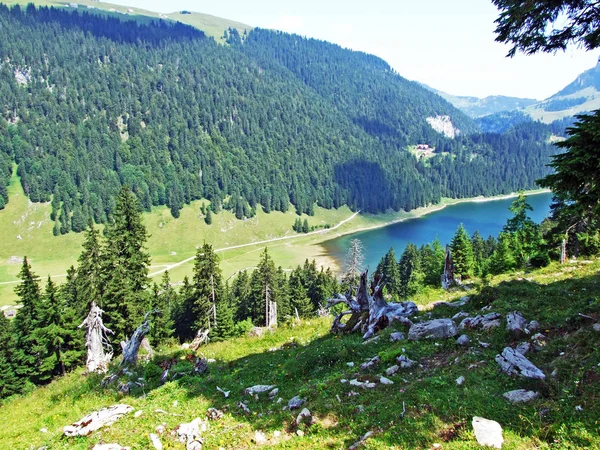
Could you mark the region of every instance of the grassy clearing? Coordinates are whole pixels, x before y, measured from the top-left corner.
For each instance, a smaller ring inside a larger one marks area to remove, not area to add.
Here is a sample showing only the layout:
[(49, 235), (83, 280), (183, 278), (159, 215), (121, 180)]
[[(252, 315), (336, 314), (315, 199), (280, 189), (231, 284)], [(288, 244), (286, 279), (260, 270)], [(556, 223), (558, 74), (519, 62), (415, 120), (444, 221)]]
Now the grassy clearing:
[[(149, 448), (148, 436), (162, 422), (168, 431), (160, 437), (166, 448), (181, 448), (169, 433), (180, 423), (205, 416), (209, 406), (225, 411), (223, 419), (211, 423), (204, 435), (206, 448), (255, 448), (255, 431), (264, 432), (268, 440), (266, 448), (298, 448), (313, 449), (346, 448), (369, 431), (375, 432), (363, 448), (374, 449), (431, 448), (434, 443), (441, 443), (444, 449), (477, 449), (470, 422), (474, 415), (496, 420), (504, 427), (505, 449), (551, 449), (600, 448), (599, 428), (600, 418), (600, 334), (591, 327), (594, 322), (577, 313), (600, 319), (600, 262), (554, 265), (541, 271), (495, 277), (489, 287), (474, 286), (466, 311), (473, 315), (485, 306), (502, 314), (519, 309), (528, 320), (537, 319), (549, 341), (538, 351), (528, 353), (528, 358), (548, 375), (546, 381), (527, 381), (500, 374), (493, 358), (507, 345), (516, 345), (502, 327), (489, 331), (468, 331), (474, 345), (470, 348), (458, 347), (453, 340), (389, 343), (388, 336), (392, 329), (384, 331), (377, 342), (364, 345), (360, 336), (333, 336), (328, 333), (329, 321), (324, 318), (278, 329), (275, 333), (210, 344), (200, 349), (202, 356), (215, 359), (204, 376), (186, 376), (159, 387), (160, 370), (155, 364), (172, 357), (178, 362), (174, 371), (190, 369), (183, 350), (167, 350), (153, 362), (140, 365), (133, 377), (143, 376), (148, 384), (125, 399), (111, 390), (100, 390), (98, 376), (82, 377), (79, 371), (22, 397), (7, 401), (0, 409), (4, 424), (0, 429), (0, 449), (37, 447), (87, 449), (97, 442), (118, 442), (136, 449)], [(94, 410), (119, 402), (127, 403), (144, 412), (139, 419), (130, 414), (113, 425), (84, 438), (62, 438), (62, 427)], [(340, 382), (345, 379), (375, 380), (401, 353), (418, 362), (419, 366), (390, 377), (395, 384), (366, 390)], [(293, 424), (298, 411), (282, 410), (288, 399), (299, 394), (315, 417), (313, 426)], [(531, 403), (511, 405), (501, 397), (504, 392), (519, 388), (539, 390), (541, 398)], [(242, 393), (245, 388), (256, 384), (275, 384), (283, 403), (279, 404), (262, 394), (257, 400)], [(378, 354), (383, 362), (372, 372), (358, 370), (359, 364)], [(421, 318), (451, 316), (458, 310), (438, 308), (420, 313)], [(246, 415), (236, 406), (239, 401), (246, 402), (252, 413)], [(465, 291), (443, 294), (448, 300), (465, 295)], [(217, 386), (232, 391), (228, 400), (216, 390)], [(454, 380), (464, 375), (466, 382), (459, 387)], [(478, 340), (492, 344), (487, 349), (478, 345)], [(159, 408), (170, 414), (154, 412)]]

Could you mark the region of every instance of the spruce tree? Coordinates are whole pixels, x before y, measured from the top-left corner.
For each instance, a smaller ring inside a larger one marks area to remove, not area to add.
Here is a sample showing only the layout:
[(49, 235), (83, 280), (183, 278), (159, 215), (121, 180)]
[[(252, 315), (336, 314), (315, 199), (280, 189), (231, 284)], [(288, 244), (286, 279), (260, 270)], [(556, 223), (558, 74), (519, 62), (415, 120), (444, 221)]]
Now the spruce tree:
[(90, 221), (84, 236), (83, 249), (78, 259), (79, 266), (77, 270), (77, 277), (76, 282), (77, 286), (78, 298), (81, 302), (79, 313), (84, 317), (88, 312), (92, 302), (95, 302), (102, 307), (102, 296), (104, 288), (102, 250), (99, 230), (95, 229), (92, 221)]
[(394, 250), (391, 246), (382, 261), (381, 268), (381, 275), (383, 275), (385, 283), (385, 288), (388, 294), (395, 296), (399, 295), (401, 282), (398, 261)]
[(211, 340), (216, 341), (225, 340), (233, 336), (234, 332), (233, 311), (230, 297), (231, 293), (228, 285), (226, 284), (223, 289), (223, 295), (216, 305), (216, 324), (211, 331)]
[(485, 242), (477, 229), (473, 234), (471, 241), (473, 251), (474, 265), (474, 271), (477, 275), (481, 275), (483, 271), (484, 262), (485, 258)]
[(239, 272), (232, 284), (231, 291), (231, 300), (234, 318), (234, 322), (240, 322), (252, 316), (251, 307), (248, 300), (249, 298), (249, 289), (250, 279), (247, 271), (245, 270)]
[(105, 245), (102, 251), (104, 255), (103, 259), (102, 278), (104, 289), (102, 301), (102, 306), (105, 312), (105, 320), (106, 326), (114, 331), (114, 337), (115, 341), (127, 340), (131, 334), (141, 321), (147, 304), (147, 296), (145, 289), (148, 283), (148, 266), (150, 262), (150, 257), (145, 247), (148, 236), (146, 229), (142, 222), (140, 203), (129, 188), (125, 185), (117, 197), (115, 210), (111, 223), (107, 228)]
[(203, 329), (212, 328), (216, 321), (216, 305), (222, 300), (224, 295), (222, 281), (222, 274), (219, 263), (219, 259), (213, 250), (212, 245), (205, 243), (197, 252), (194, 264), (193, 273), (193, 285), (195, 301), (194, 311), (195, 325), (196, 329)]
[(420, 260), (418, 248), (413, 243), (408, 243), (402, 255), (398, 264), (399, 276), (400, 281), (399, 288), (399, 296), (402, 298), (407, 298), (417, 293), (421, 289), (424, 276), (420, 266)]
[(451, 247), (452, 257), (456, 272), (456, 274), (466, 277), (473, 275), (474, 263), (473, 251), (470, 237), (467, 232), (462, 223), (458, 227), (451, 243)]
[(172, 314), (176, 337), (182, 342), (193, 338), (196, 332), (194, 326), (195, 321), (194, 312), (195, 302), (194, 289), (187, 276), (183, 280), (182, 286), (179, 291), (175, 305)]
[(291, 272), (289, 278), (287, 286), (291, 309), (294, 315), (296, 310), (301, 318), (305, 318), (311, 316), (313, 313), (313, 305), (310, 299), (307, 295), (307, 291), (303, 284), (302, 270), (299, 266)]
[(268, 253), (268, 249), (266, 249), (261, 253), (259, 263), (256, 270), (252, 274), (250, 281), (250, 286), (248, 300), (251, 316), (253, 323), (262, 325), (266, 323), (266, 298), (273, 302), (276, 297), (276, 290), (278, 285), (277, 274), (277, 270), (273, 261)]
[(0, 399), (19, 393), (22, 388), (22, 380), (17, 377), (15, 370), (13, 358), (16, 349), (14, 336), (11, 323), (1, 312), (0, 314)]
[(165, 270), (160, 285), (154, 284), (151, 297), (152, 301), (151, 309), (157, 312), (151, 324), (151, 329), (149, 335), (150, 342), (155, 346), (163, 344), (173, 335), (174, 331), (173, 314), (173, 310), (177, 302), (177, 294), (172, 286), (171, 287), (169, 272)]

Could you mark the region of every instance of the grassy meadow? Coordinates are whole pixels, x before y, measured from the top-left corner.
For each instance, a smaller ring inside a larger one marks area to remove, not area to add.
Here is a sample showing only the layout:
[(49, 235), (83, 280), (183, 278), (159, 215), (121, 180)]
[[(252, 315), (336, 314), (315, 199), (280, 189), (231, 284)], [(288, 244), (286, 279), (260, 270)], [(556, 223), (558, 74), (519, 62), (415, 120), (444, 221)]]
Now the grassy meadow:
[[(526, 356), (547, 375), (544, 381), (518, 379), (500, 373), (494, 358), (505, 346), (518, 344), (502, 326), (489, 330), (468, 330), (472, 345), (460, 347), (453, 340), (388, 342), (390, 332), (407, 329), (396, 325), (380, 333), (379, 340), (365, 344), (359, 335), (335, 336), (329, 333), (330, 318), (292, 323), (260, 337), (244, 337), (202, 346), (196, 354), (213, 359), (206, 374), (190, 375), (192, 353), (174, 347), (162, 349), (152, 362), (141, 362), (129, 379), (144, 378), (144, 385), (125, 396), (114, 388), (101, 389), (99, 375), (82, 376), (81, 369), (32, 392), (6, 401), (1, 406), (0, 449), (52, 448), (87, 449), (99, 442), (116, 443), (136, 449), (150, 449), (149, 435), (162, 423), (166, 432), (158, 435), (165, 449), (182, 448), (171, 433), (178, 425), (198, 417), (205, 419), (208, 408), (217, 408), (225, 414), (220, 420), (207, 422), (208, 430), (203, 433), (205, 449), (255, 449), (262, 433), (266, 440), (260, 447), (283, 449), (346, 449), (368, 432), (373, 432), (361, 449), (479, 449), (470, 425), (473, 415), (498, 421), (504, 429), (504, 449), (600, 449), (600, 332), (593, 329), (594, 317), (600, 317), (600, 261), (551, 265), (543, 270), (494, 277), (489, 286), (473, 284), (470, 291), (434, 292), (433, 296), (452, 300), (468, 294), (472, 298), (462, 310), (473, 316), (483, 308), (504, 315), (518, 309), (527, 320), (539, 320), (545, 344)], [(69, 438), (62, 436), (63, 427), (100, 408), (118, 403), (130, 404), (140, 415), (131, 414), (87, 437)], [(315, 420), (312, 425), (294, 423), (300, 410), (290, 411), (283, 407), (295, 394), (304, 399)], [(419, 364), (389, 377), (394, 385), (379, 384), (379, 377), (402, 353)], [(540, 398), (530, 403), (511, 404), (501, 396), (505, 391), (522, 388), (540, 392)], [(256, 384), (273, 384), (280, 390), (273, 400), (263, 393), (254, 399), (243, 391)], [(414, 320), (453, 316), (456, 308), (442, 307), (422, 310)], [(174, 361), (171, 372), (183, 376), (160, 386), (161, 361)], [(359, 370), (360, 364), (378, 354), (382, 362), (372, 370)], [(364, 389), (343, 381), (354, 379), (377, 382), (374, 389)], [(414, 299), (421, 304), (429, 302), (430, 294)], [(245, 414), (237, 405), (242, 400), (251, 412)], [(232, 393), (227, 399), (217, 390), (217, 386)], [(461, 375), (466, 379), (461, 386), (455, 382)]]

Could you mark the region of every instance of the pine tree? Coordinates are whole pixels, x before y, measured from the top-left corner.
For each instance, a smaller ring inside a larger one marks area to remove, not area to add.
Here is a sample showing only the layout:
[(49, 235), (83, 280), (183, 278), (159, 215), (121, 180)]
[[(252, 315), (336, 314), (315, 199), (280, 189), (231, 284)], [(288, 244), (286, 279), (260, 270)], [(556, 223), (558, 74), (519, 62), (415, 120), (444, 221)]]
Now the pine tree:
[(231, 300), (234, 318), (234, 322), (239, 322), (251, 317), (251, 307), (248, 300), (249, 298), (249, 287), (250, 279), (246, 270), (239, 272), (233, 282), (231, 289)]
[(407, 298), (417, 293), (421, 289), (424, 276), (421, 270), (419, 252), (416, 246), (412, 243), (408, 243), (402, 255), (398, 264), (399, 276), (400, 281), (399, 288), (399, 296), (402, 298)]
[(151, 329), (149, 335), (150, 342), (155, 346), (163, 344), (174, 334), (173, 309), (177, 302), (177, 294), (170, 283), (169, 271), (165, 271), (162, 278), (160, 286), (155, 283), (152, 290), (152, 302), (151, 309), (157, 312), (151, 324)]
[(287, 286), (290, 303), (293, 314), (297, 311), (300, 317), (310, 317), (313, 313), (313, 306), (311, 301), (307, 295), (307, 291), (303, 284), (302, 270), (299, 266), (291, 272)]
[(16, 374), (13, 360), (13, 356), (16, 350), (14, 336), (11, 324), (4, 314), (0, 312), (0, 400), (20, 392), (23, 384), (21, 379), (18, 378)]
[(394, 250), (391, 246), (382, 261), (381, 268), (381, 275), (383, 275), (385, 283), (385, 288), (388, 294), (395, 296), (399, 295), (401, 282), (398, 263)]
[(211, 340), (216, 341), (225, 340), (233, 336), (234, 332), (233, 310), (231, 306), (231, 298), (230, 300), (231, 293), (228, 285), (226, 284), (223, 290), (223, 295), (216, 305), (216, 324), (211, 331)]
[(121, 191), (117, 199), (112, 221), (106, 232), (106, 241), (103, 251), (103, 258), (102, 279), (105, 287), (103, 295), (102, 304), (105, 314), (105, 320), (106, 326), (114, 331), (114, 338), (117, 342), (128, 338), (141, 321), (147, 304), (147, 295), (145, 291), (148, 281), (148, 266), (150, 262), (150, 257), (145, 247), (148, 236), (146, 229), (142, 222), (141, 208), (137, 199), (126, 185)]
[(451, 245), (452, 257), (456, 272), (456, 274), (466, 277), (473, 275), (474, 264), (473, 251), (470, 237), (467, 232), (462, 223), (461, 222), (452, 240)]
[(105, 280), (103, 277), (102, 257), (103, 259), (99, 230), (95, 229), (92, 221), (90, 221), (84, 236), (83, 249), (78, 259), (79, 266), (77, 270), (77, 286), (78, 298), (81, 302), (79, 313), (84, 318), (91, 306), (91, 302), (95, 302), (102, 307), (102, 297)]
[(194, 264), (193, 273), (193, 285), (195, 301), (194, 311), (195, 325), (196, 329), (205, 329), (214, 327), (216, 320), (216, 306), (223, 298), (222, 274), (219, 263), (219, 259), (213, 250), (211, 245), (205, 243), (197, 252)]
[(473, 234), (471, 239), (471, 243), (473, 251), (474, 265), (474, 271), (477, 275), (481, 275), (483, 271), (484, 262), (485, 258), (485, 242), (477, 229)]
[(195, 300), (194, 289), (187, 276), (184, 277), (182, 286), (178, 294), (176, 302), (172, 314), (175, 330), (175, 334), (180, 341), (183, 342), (194, 337), (195, 333), (194, 325), (195, 319), (194, 314)]
[(211, 225), (212, 223), (212, 212), (210, 208), (206, 211), (206, 213), (204, 219), (204, 220), (207, 225)]
[(306, 220), (305, 218), (302, 224), (302, 232), (304, 233), (308, 233), (309, 231), (309, 227), (307, 218)]
[(14, 320), (15, 342), (14, 366), (17, 376), (35, 383), (38, 373), (39, 359), (34, 347), (35, 347), (34, 332), (40, 324), (41, 300), (39, 282), (39, 278), (32, 270), (26, 257), (23, 260), (22, 268), (18, 276), (23, 281), (14, 289), (19, 298), (19, 302), (21, 306)]
[(277, 271), (273, 261), (268, 253), (268, 249), (266, 249), (261, 253), (259, 263), (256, 270), (252, 274), (250, 281), (250, 286), (248, 300), (252, 322), (255, 324), (266, 324), (266, 299), (273, 301), (276, 296), (275, 290), (277, 289)]

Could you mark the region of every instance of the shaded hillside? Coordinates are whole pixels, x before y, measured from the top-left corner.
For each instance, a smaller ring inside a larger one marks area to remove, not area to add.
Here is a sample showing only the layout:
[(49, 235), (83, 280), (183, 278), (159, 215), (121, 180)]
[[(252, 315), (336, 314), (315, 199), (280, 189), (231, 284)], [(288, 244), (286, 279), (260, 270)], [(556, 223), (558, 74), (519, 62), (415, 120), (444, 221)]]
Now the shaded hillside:
[[(370, 212), (407, 209), (438, 202), (440, 198), (498, 194), (533, 187), (536, 179), (543, 175), (551, 147), (543, 144), (545, 130), (494, 137), (466, 135), (475, 128), (472, 121), (439, 97), (394, 73), (384, 61), (366, 54), (345, 50), (333, 44), (262, 30), (252, 30), (247, 37), (233, 29), (228, 36), (229, 46), (218, 45), (200, 31), (184, 25), (162, 22), (143, 24), (67, 10), (0, 7), (0, 53), (5, 56), (0, 71), (0, 93), (3, 100), (0, 124), (1, 175), (7, 183), (12, 159), (16, 162), (25, 192), (33, 202), (52, 200), (56, 234), (82, 230), (90, 217), (104, 223), (114, 208), (114, 194), (125, 184), (131, 186), (146, 210), (156, 205), (168, 205), (176, 218), (183, 204), (199, 198), (209, 199), (214, 212), (227, 207), (239, 218), (253, 216), (258, 203), (267, 211), (285, 211), (291, 202), (299, 212), (311, 213), (315, 204), (329, 208), (344, 205)], [(419, 142), (436, 147), (435, 158), (419, 162), (405, 147)], [(433, 130), (426, 119), (434, 118), (462, 131), (454, 141)]]

